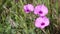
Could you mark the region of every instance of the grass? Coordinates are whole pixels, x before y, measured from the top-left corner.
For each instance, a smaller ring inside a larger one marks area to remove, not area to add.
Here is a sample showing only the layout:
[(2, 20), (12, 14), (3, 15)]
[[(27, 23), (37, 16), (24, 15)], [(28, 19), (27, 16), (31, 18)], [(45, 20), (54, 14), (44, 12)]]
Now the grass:
[[(0, 34), (46, 34), (43, 32), (45, 31), (46, 33), (49, 34), (59, 34), (60, 30), (60, 26), (59, 28), (60, 24), (59, 17), (60, 19), (59, 15), (58, 11), (59, 13), (59, 9), (58, 2), (60, 0), (0, 0)], [(50, 20), (50, 25), (44, 29), (44, 30), (44, 31), (42, 30), (38, 28), (37, 29), (34, 25), (34, 20), (38, 17), (32, 13), (28, 14), (25, 13), (23, 9), (23, 6), (26, 4), (30, 3), (34, 5), (35, 6), (39, 4), (43, 4), (43, 3), (48, 7), (49, 11), (48, 15), (47, 16)]]

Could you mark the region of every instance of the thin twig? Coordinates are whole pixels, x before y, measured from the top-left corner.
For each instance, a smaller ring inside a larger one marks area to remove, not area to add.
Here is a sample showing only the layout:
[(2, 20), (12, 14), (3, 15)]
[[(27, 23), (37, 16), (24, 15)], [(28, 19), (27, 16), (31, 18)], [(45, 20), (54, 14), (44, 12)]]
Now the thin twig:
[(47, 34), (45, 30), (44, 29), (40, 29), (46, 34)]

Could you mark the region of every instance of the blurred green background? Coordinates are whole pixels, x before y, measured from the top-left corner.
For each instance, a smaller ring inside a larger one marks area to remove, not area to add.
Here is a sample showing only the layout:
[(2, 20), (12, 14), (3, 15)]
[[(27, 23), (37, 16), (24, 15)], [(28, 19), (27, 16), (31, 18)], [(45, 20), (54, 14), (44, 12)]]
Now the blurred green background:
[(26, 4), (33, 4), (35, 6), (39, 4), (43, 4), (43, 3), (48, 7), (49, 11), (48, 15), (47, 16), (50, 20), (50, 25), (44, 29), (47, 34), (60, 34), (60, 13), (59, 15), (60, 11), (60, 0), (0, 0), (0, 34), (45, 34), (41, 29), (37, 28), (34, 26), (34, 22), (37, 17), (37, 16), (32, 13), (28, 14), (25, 13), (23, 9), (23, 6)]

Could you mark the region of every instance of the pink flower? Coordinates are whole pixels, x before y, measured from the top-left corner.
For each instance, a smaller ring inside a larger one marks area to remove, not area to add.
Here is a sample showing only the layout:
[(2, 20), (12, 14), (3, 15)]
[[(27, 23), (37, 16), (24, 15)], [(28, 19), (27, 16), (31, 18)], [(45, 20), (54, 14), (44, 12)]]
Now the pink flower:
[(36, 19), (35, 24), (36, 27), (39, 28), (43, 29), (44, 28), (50, 24), (48, 23), (50, 23), (48, 18), (44, 16), (45, 17), (40, 17)]
[(38, 14), (40, 16), (46, 16), (44, 15), (48, 14), (48, 8), (43, 4), (41, 5), (36, 6), (34, 10), (34, 14)]
[(34, 10), (34, 6), (31, 4), (26, 4), (28, 5), (24, 5), (24, 11), (27, 13), (29, 13)]

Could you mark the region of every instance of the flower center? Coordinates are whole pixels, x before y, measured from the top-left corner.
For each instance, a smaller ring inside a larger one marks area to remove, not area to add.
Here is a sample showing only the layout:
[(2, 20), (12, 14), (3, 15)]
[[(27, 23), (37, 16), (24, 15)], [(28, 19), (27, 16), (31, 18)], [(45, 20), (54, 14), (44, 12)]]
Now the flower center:
[(46, 24), (42, 22), (41, 24), (42, 26)]
[(28, 12), (29, 12), (28, 8), (27, 11)]
[(29, 12), (28, 6), (27, 8), (26, 6), (26, 11)]
[(39, 11), (39, 14), (42, 14), (42, 11)]

